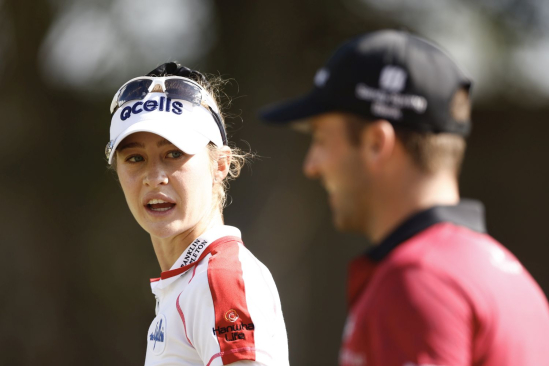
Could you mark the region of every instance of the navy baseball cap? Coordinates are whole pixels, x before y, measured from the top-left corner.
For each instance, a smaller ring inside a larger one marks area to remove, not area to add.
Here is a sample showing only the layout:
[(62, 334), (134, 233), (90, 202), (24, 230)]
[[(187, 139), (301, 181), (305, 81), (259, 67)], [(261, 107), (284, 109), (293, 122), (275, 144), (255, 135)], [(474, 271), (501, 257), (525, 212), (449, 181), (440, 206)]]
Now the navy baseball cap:
[(311, 117), (322, 113), (339, 111), (354, 113), (368, 120), (384, 119), (395, 125), (422, 132), (447, 132), (465, 136), (469, 134), (471, 126), (470, 121), (457, 120), (451, 115), (456, 93), (460, 90), (470, 91), (471, 82), (448, 55), (440, 48), (432, 43), (403, 31), (385, 30), (359, 36), (342, 45), (319, 71), (315, 74), (313, 91), (303, 97), (265, 108), (259, 113), (266, 122), (285, 123)]

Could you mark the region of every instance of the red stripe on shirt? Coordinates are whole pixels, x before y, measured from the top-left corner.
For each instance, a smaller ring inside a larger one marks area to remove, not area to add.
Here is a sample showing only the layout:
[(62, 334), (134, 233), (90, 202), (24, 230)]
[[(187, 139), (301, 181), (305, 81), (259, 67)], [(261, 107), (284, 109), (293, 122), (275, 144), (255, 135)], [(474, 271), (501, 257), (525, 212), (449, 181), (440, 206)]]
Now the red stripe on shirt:
[(247, 306), (245, 285), (243, 277), (242, 266), (238, 257), (239, 251), (238, 241), (228, 243), (218, 250), (212, 250), (208, 266), (208, 278), (215, 311), (215, 329), (220, 329), (216, 333), (220, 347), (220, 352), (224, 366), (225, 365), (242, 360), (256, 360), (254, 334), (255, 328)]
[(188, 283), (190, 283), (194, 277), (196, 272), (196, 270), (198, 266), (195, 266), (193, 270), (193, 274), (192, 274), (191, 278)]
[(176, 301), (176, 306), (179, 314), (182, 320), (184, 328), (185, 335), (187, 340), (192, 347), (194, 348), (194, 346), (188, 337), (186, 327), (186, 323), (184, 315), (181, 308), (179, 304), (179, 299), (181, 295), (180, 293)]

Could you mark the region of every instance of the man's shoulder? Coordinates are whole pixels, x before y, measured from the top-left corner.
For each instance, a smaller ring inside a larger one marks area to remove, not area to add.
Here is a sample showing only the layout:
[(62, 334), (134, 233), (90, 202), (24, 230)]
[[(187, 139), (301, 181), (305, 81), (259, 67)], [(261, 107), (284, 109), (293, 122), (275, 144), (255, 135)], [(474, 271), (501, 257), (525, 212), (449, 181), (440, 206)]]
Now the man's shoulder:
[(386, 286), (391, 282), (405, 283), (400, 288), (412, 291), (419, 286), (442, 286), (451, 288), (476, 303), (481, 302), (491, 303), (506, 294), (521, 293), (525, 291), (535, 293), (539, 292), (536, 282), (513, 254), (501, 244), (489, 235), (477, 232), (464, 227), (449, 223), (439, 223), (416, 235), (399, 246), (382, 262), (376, 274), (378, 286)]
[(476, 232), (468, 228), (450, 223), (439, 223), (419, 233), (401, 244), (387, 257), (382, 266), (390, 270), (405, 270), (412, 267), (421, 268), (427, 271), (434, 271), (451, 272), (455, 270), (462, 274), (464, 269), (471, 270), (490, 263), (490, 258), (494, 256), (496, 252), (515, 258), (512, 254), (493, 238), (487, 234)]
[(514, 256), (498, 242), (487, 234), (479, 233), (464, 227), (449, 223), (441, 223), (432, 226), (402, 243), (396, 248), (381, 262), (376, 270), (372, 286), (377, 287), (384, 287), (393, 281), (402, 281), (407, 278), (406, 287), (412, 289), (418, 284), (426, 281), (433, 284), (450, 286), (464, 293), (479, 293), (492, 286), (494, 280), (501, 281), (510, 272), (522, 270), (522, 266)]

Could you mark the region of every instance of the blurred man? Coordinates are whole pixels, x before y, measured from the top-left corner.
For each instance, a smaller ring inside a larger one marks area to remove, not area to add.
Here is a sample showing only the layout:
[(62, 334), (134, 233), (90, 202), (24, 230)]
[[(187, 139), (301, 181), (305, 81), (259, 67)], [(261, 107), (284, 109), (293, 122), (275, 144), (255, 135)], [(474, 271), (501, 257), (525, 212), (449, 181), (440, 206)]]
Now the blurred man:
[(348, 287), (349, 312), (340, 354), (340, 366), (448, 366), (475, 365), (492, 366), (549, 365), (549, 306), (543, 292), (532, 277), (509, 251), (485, 232), (482, 203), (459, 199), (458, 177), (471, 124), (469, 91), (471, 83), (448, 56), (435, 45), (405, 32), (381, 31), (359, 37), (343, 45), (316, 75), (314, 90), (303, 98), (264, 110), (263, 116), (267, 121), (282, 123), (309, 118), (298, 125), (312, 130), (313, 139), (304, 164), (305, 175), (319, 179), (328, 193), (334, 223), (339, 230), (363, 233), (373, 244), (373, 248), (350, 264)]

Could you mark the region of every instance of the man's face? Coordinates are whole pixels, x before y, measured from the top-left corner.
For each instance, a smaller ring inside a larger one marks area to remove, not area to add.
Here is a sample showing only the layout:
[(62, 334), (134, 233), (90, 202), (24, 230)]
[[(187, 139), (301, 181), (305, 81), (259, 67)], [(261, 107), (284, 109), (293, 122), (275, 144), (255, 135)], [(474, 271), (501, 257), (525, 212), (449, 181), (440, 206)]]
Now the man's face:
[(365, 202), (367, 193), (369, 189), (369, 180), (360, 158), (359, 146), (352, 144), (349, 138), (347, 115), (340, 113), (328, 113), (313, 117), (310, 121), (312, 129), (312, 141), (304, 163), (304, 174), (310, 178), (318, 178), (328, 194), (330, 206), (332, 210), (334, 223), (337, 229), (344, 231), (362, 232), (366, 214)]

